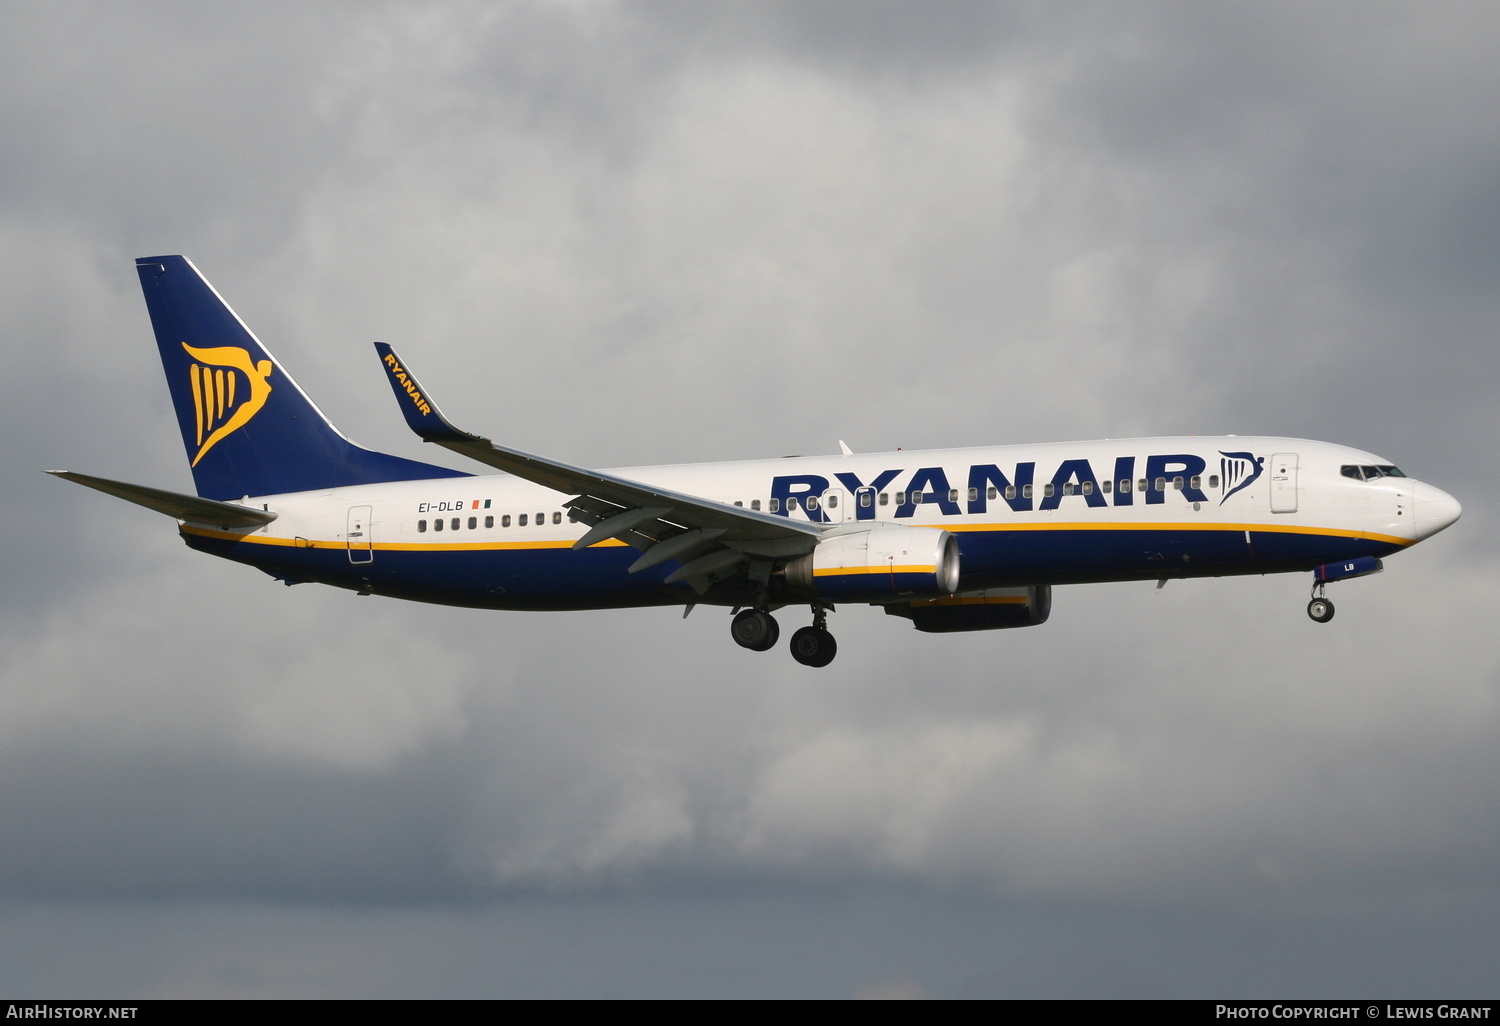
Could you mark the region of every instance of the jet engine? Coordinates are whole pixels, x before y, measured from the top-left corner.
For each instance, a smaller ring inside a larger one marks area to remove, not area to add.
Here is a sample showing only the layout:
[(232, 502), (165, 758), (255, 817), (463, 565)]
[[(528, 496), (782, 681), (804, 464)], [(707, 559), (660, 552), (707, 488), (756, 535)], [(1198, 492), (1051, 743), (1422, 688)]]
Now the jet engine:
[(925, 600), (886, 604), (886, 613), (910, 619), (918, 631), (940, 633), (999, 629), (1040, 625), (1048, 619), (1051, 606), (1051, 585), (1041, 585), (1021, 588), (990, 589)]
[(817, 594), (818, 598), (836, 601), (881, 601), (901, 595), (935, 596), (952, 594), (959, 584), (960, 560), (957, 539), (947, 531), (934, 528), (884, 524), (872, 529), (824, 537), (813, 551), (786, 564), (785, 572), (788, 585)]

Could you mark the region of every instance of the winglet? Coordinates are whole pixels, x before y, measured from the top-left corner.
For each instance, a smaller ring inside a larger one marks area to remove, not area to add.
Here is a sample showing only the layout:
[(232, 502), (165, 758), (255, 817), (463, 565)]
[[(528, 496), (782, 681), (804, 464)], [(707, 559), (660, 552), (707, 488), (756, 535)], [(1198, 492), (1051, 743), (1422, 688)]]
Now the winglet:
[(438, 443), (469, 442), (484, 442), (488, 445), (488, 439), (459, 430), (448, 421), (388, 343), (376, 342), (375, 346), (399, 405), (410, 428), (425, 441)]

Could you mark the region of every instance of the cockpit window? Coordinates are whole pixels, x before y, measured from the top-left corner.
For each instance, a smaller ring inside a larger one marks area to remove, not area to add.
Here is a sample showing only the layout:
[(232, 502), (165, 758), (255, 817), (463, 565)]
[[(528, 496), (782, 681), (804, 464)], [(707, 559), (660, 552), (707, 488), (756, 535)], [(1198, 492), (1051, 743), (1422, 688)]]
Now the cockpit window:
[(1397, 467), (1390, 465), (1342, 465), (1341, 470), (1341, 475), (1356, 480), (1372, 481), (1384, 477), (1406, 477)]

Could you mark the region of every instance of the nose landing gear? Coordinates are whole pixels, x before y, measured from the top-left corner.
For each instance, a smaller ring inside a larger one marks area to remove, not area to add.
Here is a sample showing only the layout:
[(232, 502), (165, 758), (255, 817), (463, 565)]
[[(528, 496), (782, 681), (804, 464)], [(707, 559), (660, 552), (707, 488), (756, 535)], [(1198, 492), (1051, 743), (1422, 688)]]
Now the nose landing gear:
[(1327, 623), (1333, 619), (1335, 612), (1334, 604), (1321, 594), (1322, 588), (1320, 583), (1315, 588), (1315, 593), (1308, 605), (1307, 610), (1309, 617), (1317, 623)]
[(1355, 558), (1339, 563), (1324, 564), (1313, 569), (1312, 598), (1307, 607), (1309, 617), (1319, 623), (1326, 623), (1334, 619), (1334, 605), (1325, 596), (1325, 585), (1330, 582), (1361, 577), (1381, 572), (1384, 567), (1378, 558), (1368, 556)]

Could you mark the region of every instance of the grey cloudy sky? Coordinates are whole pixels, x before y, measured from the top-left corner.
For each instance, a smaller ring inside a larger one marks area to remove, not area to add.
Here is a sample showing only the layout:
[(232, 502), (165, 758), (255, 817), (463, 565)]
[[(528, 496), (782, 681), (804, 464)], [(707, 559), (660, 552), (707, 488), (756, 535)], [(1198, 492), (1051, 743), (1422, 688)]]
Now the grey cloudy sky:
[[(1492, 996), (1500, 949), (1500, 645), (1495, 636), (1496, 385), (1500, 382), (1500, 10), (1486, 3), (446, 3), (209, 5), (120, 2), (0, 5), (0, 307), (8, 400), (0, 406), (7, 513), (0, 531), (0, 991), (83, 996), (931, 995), (936, 996)], [(1339, 619), (1312, 625), (1301, 577), (1059, 588), (1051, 623), (1033, 630), (940, 638), (858, 606), (838, 611), (839, 661), (821, 673), (734, 647), (722, 611), (480, 614), (295, 587), (186, 551), (165, 519), (41, 476), (54, 466), (184, 490), (191, 487), (131, 258), (177, 251), (190, 257), (342, 428), (365, 445), (457, 466), (415, 444), (391, 403), (369, 343), (392, 341), (460, 423), (516, 446), (595, 467), (862, 450), (1180, 433), (1278, 433), (1372, 449), (1465, 502), (1460, 525), (1338, 592)]]

